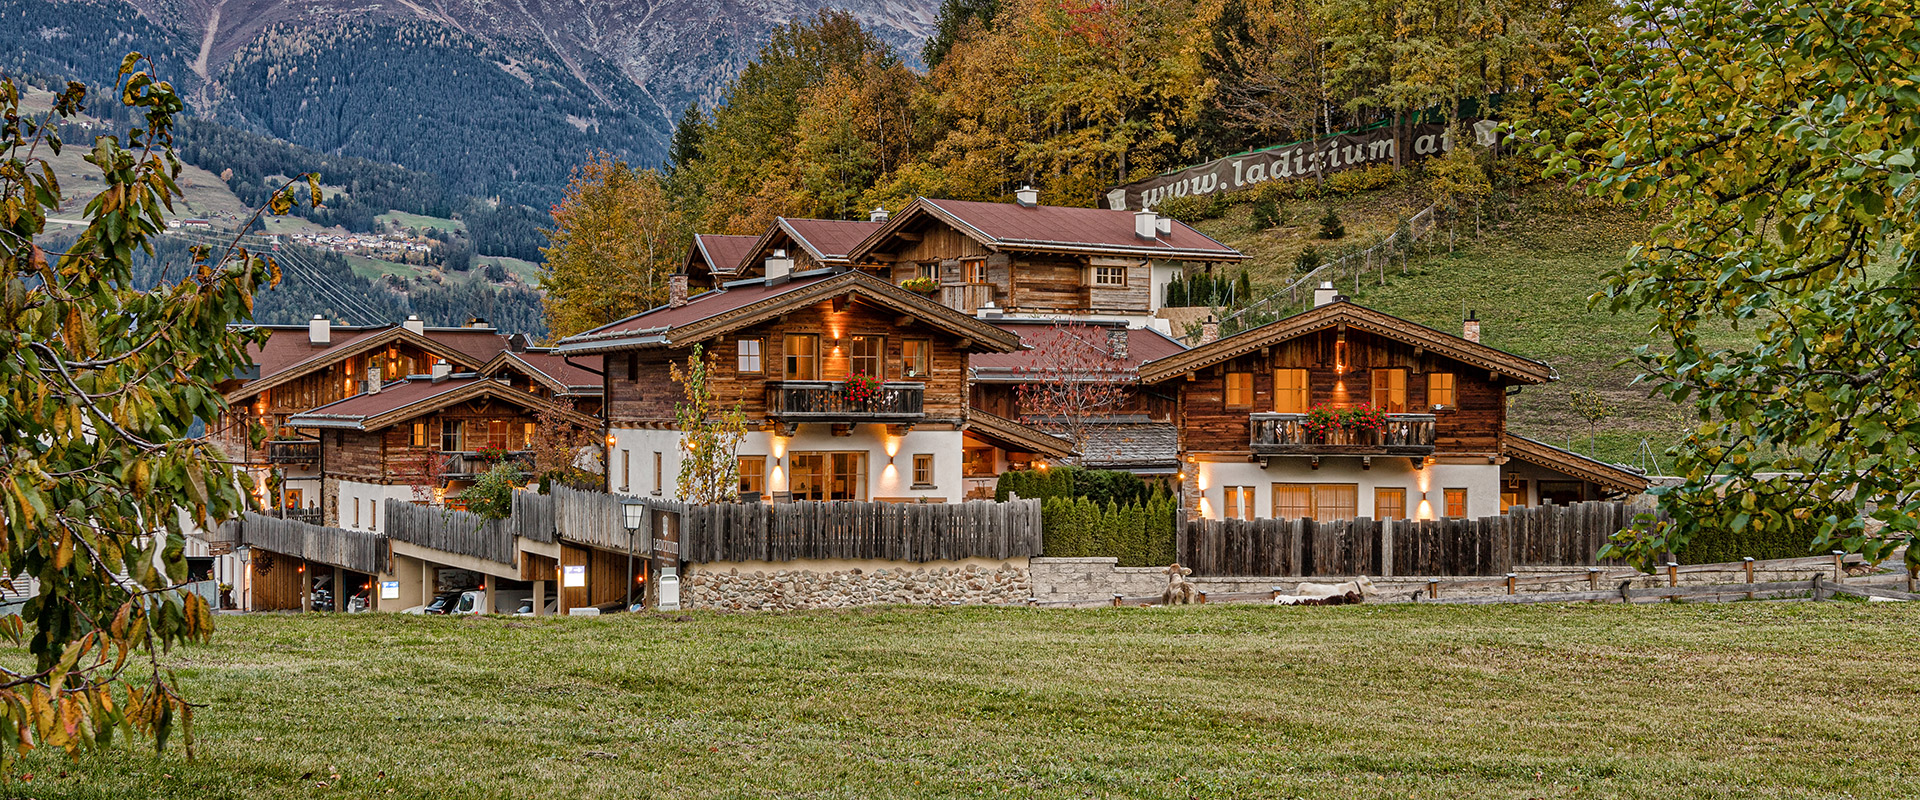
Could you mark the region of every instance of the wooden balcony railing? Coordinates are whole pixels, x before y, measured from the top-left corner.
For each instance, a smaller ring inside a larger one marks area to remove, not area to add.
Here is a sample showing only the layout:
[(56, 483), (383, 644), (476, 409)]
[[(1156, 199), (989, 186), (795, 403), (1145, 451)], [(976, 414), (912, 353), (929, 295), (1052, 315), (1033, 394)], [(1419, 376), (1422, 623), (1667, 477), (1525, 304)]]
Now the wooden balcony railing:
[(987, 283), (949, 285), (941, 287), (939, 297), (941, 304), (963, 313), (972, 314), (995, 300), (995, 285)]
[(767, 383), (767, 408), (770, 417), (789, 422), (858, 422), (911, 423), (924, 419), (924, 384), (916, 382), (886, 382), (882, 384), (876, 397), (866, 402), (857, 402), (847, 397), (846, 383), (837, 381), (779, 381)]
[(278, 508), (264, 510), (262, 514), (269, 517), (304, 522), (309, 524), (318, 525), (322, 524), (322, 511), (317, 507), (302, 509)]
[(508, 451), (501, 457), (485, 457), (474, 451), (441, 453), (447, 459), (443, 477), (453, 479), (462, 479), (474, 477), (488, 472), (497, 464), (506, 463), (515, 467), (524, 473), (533, 469), (533, 455), (531, 451)]
[(1255, 413), (1250, 415), (1250, 446), (1256, 455), (1390, 455), (1423, 456), (1433, 453), (1435, 437), (1435, 416), (1430, 414), (1387, 414), (1385, 428), (1379, 431), (1338, 428), (1317, 435), (1308, 431), (1306, 414), (1276, 413)]
[(266, 443), (266, 453), (268, 464), (313, 464), (319, 462), (320, 442), (316, 440), (271, 440)]

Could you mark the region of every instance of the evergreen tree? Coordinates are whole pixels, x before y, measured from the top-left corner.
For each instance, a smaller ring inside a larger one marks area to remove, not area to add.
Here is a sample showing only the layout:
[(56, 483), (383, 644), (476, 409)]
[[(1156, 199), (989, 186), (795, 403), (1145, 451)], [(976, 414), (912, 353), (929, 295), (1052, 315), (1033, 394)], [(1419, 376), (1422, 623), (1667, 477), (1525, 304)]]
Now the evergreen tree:
[(1333, 207), (1329, 206), (1325, 215), (1320, 220), (1319, 238), (1329, 240), (1339, 239), (1345, 236), (1344, 224)]
[(1236, 304), (1243, 306), (1251, 302), (1254, 298), (1250, 274), (1243, 268), (1236, 277), (1234, 285), (1234, 299)]
[(1166, 286), (1166, 295), (1164, 304), (1169, 307), (1187, 307), (1188, 301), (1184, 279), (1176, 279), (1168, 282)]
[(665, 171), (671, 177), (681, 166), (692, 163), (699, 156), (700, 148), (708, 126), (708, 121), (696, 102), (690, 101), (677, 123), (670, 143)]
[(953, 47), (971, 34), (991, 29), (1002, 4), (1001, 0), (944, 0), (939, 12), (934, 33), (928, 39), (921, 50), (921, 59), (926, 68), (931, 70), (939, 66)]

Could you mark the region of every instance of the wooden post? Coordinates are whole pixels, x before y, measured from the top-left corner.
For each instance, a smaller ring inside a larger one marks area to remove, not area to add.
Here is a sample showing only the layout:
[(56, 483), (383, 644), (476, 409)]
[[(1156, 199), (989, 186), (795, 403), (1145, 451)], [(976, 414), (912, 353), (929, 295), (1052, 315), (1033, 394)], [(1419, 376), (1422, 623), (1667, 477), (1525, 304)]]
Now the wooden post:
[(1920, 581), (1920, 567), (1913, 566), (1909, 566), (1906, 580), (1907, 592), (1914, 593), (1916, 589), (1916, 583)]
[(301, 609), (303, 613), (313, 611), (312, 584), (312, 575), (308, 572), (308, 563), (303, 560), (296, 568), (296, 574), (300, 583)]
[(1196, 593), (1198, 604), (1208, 604), (1207, 594), (1205, 591), (1196, 591)]
[(1283, 592), (1281, 587), (1276, 585), (1270, 588), (1270, 600), (1276, 603)]
[(533, 616), (538, 617), (545, 616), (546, 586), (547, 582), (543, 580), (532, 580)]
[(1428, 594), (1429, 598), (1438, 598), (1439, 584), (1440, 582), (1436, 579), (1430, 579), (1428, 582)]
[(1398, 525), (1398, 521), (1392, 520), (1384, 520), (1379, 523), (1380, 535), (1380, 575), (1384, 578), (1393, 576), (1394, 542), (1394, 532)]
[(1590, 591), (1599, 591), (1599, 579), (1600, 571), (1598, 567), (1590, 567), (1587, 569)]
[(483, 599), (484, 605), (483, 614), (489, 615), (498, 613), (496, 602), (496, 587), (499, 579), (495, 576), (488, 575), (483, 578)]
[(1833, 581), (1836, 583), (1845, 583), (1844, 560), (1845, 552), (1841, 550), (1831, 550), (1834, 573)]
[(347, 609), (346, 600), (344, 596), (344, 570), (336, 565), (332, 570), (332, 608), (326, 610), (338, 612), (343, 612)]
[(1121, 607), (1123, 604), (1123, 594), (1115, 593), (1112, 599), (1112, 607)]
[[(1750, 587), (1755, 581), (1755, 572), (1754, 567), (1755, 559), (1751, 557), (1743, 557), (1743, 565), (1745, 572), (1746, 582)], [(1750, 588), (1746, 593), (1746, 599), (1751, 600), (1755, 599), (1755, 592)]]
[(1810, 583), (1815, 601), (1821, 601), (1827, 599), (1827, 593), (1823, 586), (1822, 576), (1816, 573), (1811, 579)]
[[(1669, 561), (1666, 564), (1670, 587), (1677, 587), (1677, 562)], [(1673, 600), (1678, 596), (1669, 594), (1666, 599)]]
[(1516, 573), (1509, 572), (1505, 575), (1507, 592), (1510, 596), (1516, 594)]

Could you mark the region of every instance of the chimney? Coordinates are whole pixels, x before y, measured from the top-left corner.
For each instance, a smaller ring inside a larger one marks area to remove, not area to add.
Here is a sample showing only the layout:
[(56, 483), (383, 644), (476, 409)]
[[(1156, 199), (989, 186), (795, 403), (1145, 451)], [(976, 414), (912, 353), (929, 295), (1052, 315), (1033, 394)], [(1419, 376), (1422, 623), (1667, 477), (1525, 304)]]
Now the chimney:
[(1157, 239), (1159, 225), (1157, 213), (1150, 209), (1143, 209), (1134, 213), (1135, 219), (1135, 232), (1137, 237), (1144, 239)]
[(1315, 308), (1335, 302), (1340, 296), (1331, 281), (1322, 281), (1314, 291), (1313, 298), (1313, 304)]
[(794, 262), (784, 249), (777, 249), (765, 260), (765, 277), (769, 283), (786, 278), (792, 273)]
[(882, 206), (877, 206), (869, 212), (869, 222), (882, 223), (888, 221), (890, 215), (887, 209)]
[(431, 378), (432, 382), (437, 383), (446, 380), (451, 373), (451, 365), (445, 359), (439, 359), (432, 365)]
[(466, 323), (465, 327), (476, 329), (486, 329), (490, 330), (493, 328), (487, 319), (479, 317), (473, 317)]
[(508, 337), (508, 350), (515, 353), (523, 353), (527, 351), (531, 343), (526, 335), (522, 333), (517, 333)]
[(1162, 216), (1157, 218), (1156, 223), (1156, 230), (1160, 236), (1169, 236), (1171, 233), (1172, 218)]
[(309, 339), (311, 346), (330, 346), (330, 335), (331, 323), (326, 317), (317, 314), (309, 321)]
[(668, 306), (672, 308), (678, 308), (686, 305), (688, 300), (688, 276), (683, 273), (677, 273), (670, 276), (668, 289), (669, 293)]
[(1123, 361), (1129, 359), (1129, 330), (1124, 327), (1108, 329), (1108, 339), (1109, 351), (1112, 358)]
[(420, 335), (424, 335), (424, 322), (416, 315), (410, 315), (403, 323), (404, 329), (413, 333)]
[(1031, 208), (1037, 206), (1038, 202), (1038, 191), (1029, 185), (1022, 185), (1015, 193), (1015, 198), (1018, 205)]
[(1203, 345), (1214, 341), (1219, 338), (1220, 330), (1220, 325), (1216, 318), (1210, 315), (1202, 322), (1202, 330), (1199, 344)]
[(1480, 323), (1477, 319), (1477, 312), (1470, 311), (1463, 325), (1463, 338), (1469, 341), (1477, 343), (1481, 342), (1481, 328)]
[(383, 376), (382, 369), (377, 363), (369, 367), (367, 375), (365, 393), (368, 394), (379, 394), (382, 388), (382, 380)]

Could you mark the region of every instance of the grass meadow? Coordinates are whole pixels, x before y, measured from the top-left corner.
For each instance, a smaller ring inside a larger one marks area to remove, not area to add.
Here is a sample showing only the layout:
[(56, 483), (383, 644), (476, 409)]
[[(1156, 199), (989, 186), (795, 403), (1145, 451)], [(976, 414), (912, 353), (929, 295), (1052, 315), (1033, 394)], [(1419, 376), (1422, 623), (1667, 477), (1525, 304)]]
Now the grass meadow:
[(1139, 798), (1883, 798), (1920, 796), (1914, 708), (1920, 685), (1920, 612), (1905, 604), (1824, 603), (1622, 606), (1272, 608), (1259, 606), (1076, 610), (906, 608), (779, 614), (640, 614), (591, 619), (428, 618), (384, 615), (224, 616), (214, 642), (170, 656), (191, 695), (207, 704), (196, 716), (196, 759), (119, 748), (78, 758), (33, 752), (1, 796), (45, 798), (323, 798), (952, 797)]

